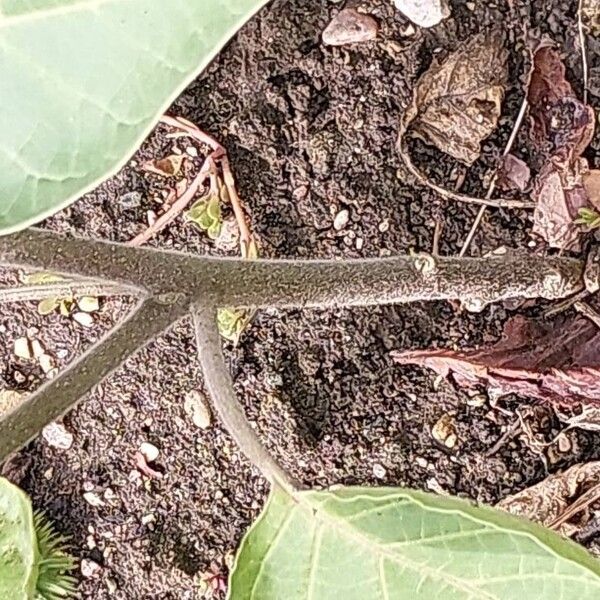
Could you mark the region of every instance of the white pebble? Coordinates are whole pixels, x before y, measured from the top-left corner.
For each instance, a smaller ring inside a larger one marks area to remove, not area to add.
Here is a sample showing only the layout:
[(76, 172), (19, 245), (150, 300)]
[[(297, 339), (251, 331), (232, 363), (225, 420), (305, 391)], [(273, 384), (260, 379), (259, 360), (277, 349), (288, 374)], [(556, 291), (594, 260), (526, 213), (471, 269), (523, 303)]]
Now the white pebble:
[(350, 215), (348, 210), (344, 209), (337, 213), (334, 219), (333, 226), (335, 230), (340, 231), (348, 224)]
[(447, 0), (395, 0), (396, 7), (409, 19), (414, 23), (420, 26), (428, 28), (436, 25), (446, 18), (450, 15), (450, 9)]
[(150, 443), (145, 442), (140, 445), (139, 450), (146, 460), (148, 462), (152, 462), (156, 460), (159, 455), (159, 451), (157, 447)]
[(53, 422), (44, 427), (42, 431), (42, 436), (48, 444), (50, 446), (62, 450), (69, 450), (73, 444), (74, 436), (69, 432), (66, 429), (61, 423)]
[(375, 477), (379, 479), (383, 479), (385, 478), (387, 474), (386, 470), (384, 466), (376, 462), (373, 466), (373, 473)]

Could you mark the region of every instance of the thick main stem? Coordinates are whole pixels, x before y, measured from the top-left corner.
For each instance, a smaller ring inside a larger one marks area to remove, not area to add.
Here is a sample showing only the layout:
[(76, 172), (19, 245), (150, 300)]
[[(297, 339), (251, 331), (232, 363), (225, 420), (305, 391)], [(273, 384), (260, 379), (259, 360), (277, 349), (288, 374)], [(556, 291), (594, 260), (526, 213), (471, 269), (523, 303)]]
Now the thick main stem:
[(140, 288), (147, 288), (154, 295), (177, 294), (203, 306), (294, 307), (360, 306), (404, 302), (452, 299), (468, 300), (471, 307), (480, 309), (489, 303), (511, 298), (535, 298), (556, 299), (566, 297), (583, 289), (583, 262), (569, 257), (544, 257), (517, 252), (478, 258), (445, 258), (420, 255), (371, 260), (317, 261), (257, 260), (197, 257), (163, 250), (130, 248), (112, 243), (62, 237), (49, 232), (31, 230), (27, 232), (0, 238), (0, 263), (40, 268), (92, 278), (102, 278)]

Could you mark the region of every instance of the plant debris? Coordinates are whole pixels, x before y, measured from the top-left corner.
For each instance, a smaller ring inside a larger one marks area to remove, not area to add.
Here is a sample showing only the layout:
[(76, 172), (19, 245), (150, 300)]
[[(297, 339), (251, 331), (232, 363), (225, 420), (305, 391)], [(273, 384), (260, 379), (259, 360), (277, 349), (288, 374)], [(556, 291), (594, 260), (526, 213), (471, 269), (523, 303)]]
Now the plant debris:
[[(561, 473), (551, 475), (541, 482), (516, 494), (509, 496), (498, 503), (496, 506), (513, 514), (533, 520), (547, 527), (555, 528), (562, 534), (566, 536), (572, 536), (577, 533), (594, 517), (592, 507), (595, 503), (596, 514), (600, 511), (600, 494), (588, 504), (584, 496), (596, 486), (600, 485), (600, 461), (583, 464), (578, 464)], [(569, 510), (572, 506), (580, 510)]]
[(400, 129), (400, 138), (409, 133), (436, 147), (467, 165), (471, 165), (479, 158), (481, 141), (492, 133), (500, 116), (507, 75), (507, 53), (500, 34), (476, 35), (440, 63), (434, 63), (420, 79), (416, 85), (412, 101), (403, 116)]
[(363, 14), (352, 8), (340, 10), (331, 21), (322, 34), (323, 43), (327, 45), (336, 46), (363, 42), (375, 39), (377, 37), (378, 29), (377, 21), (369, 15)]
[(551, 323), (542, 320), (528, 319), (519, 315), (506, 321), (502, 340), (490, 347), (469, 351), (436, 350), (396, 351), (392, 353), (393, 359), (402, 364), (414, 364), (430, 368), (443, 377), (448, 377), (451, 373), (458, 386), (472, 388), (485, 384), (497, 396), (517, 394), (549, 402), (557, 406), (580, 404), (598, 405), (600, 397), (600, 331), (596, 325), (580, 315), (573, 317), (560, 316)]
[(524, 192), (528, 186), (531, 178), (531, 172), (529, 166), (521, 159), (510, 153), (504, 156), (498, 170), (497, 185), (500, 189), (509, 190), (515, 190)]
[(580, 156), (593, 138), (595, 123), (594, 110), (578, 100), (565, 76), (565, 67), (557, 50), (542, 44), (533, 54), (533, 67), (528, 94), (531, 122), (531, 138), (536, 154), (535, 160), (539, 167), (539, 172), (534, 185), (533, 197), (536, 202), (533, 232), (541, 236), (551, 247), (564, 249), (579, 250), (579, 239), (582, 231), (573, 224), (580, 210), (589, 206), (589, 197), (583, 182), (584, 174), (589, 171), (587, 161)]
[(151, 160), (143, 165), (143, 169), (148, 172), (165, 177), (175, 177), (180, 173), (183, 163), (186, 157), (185, 155), (172, 154), (162, 159)]

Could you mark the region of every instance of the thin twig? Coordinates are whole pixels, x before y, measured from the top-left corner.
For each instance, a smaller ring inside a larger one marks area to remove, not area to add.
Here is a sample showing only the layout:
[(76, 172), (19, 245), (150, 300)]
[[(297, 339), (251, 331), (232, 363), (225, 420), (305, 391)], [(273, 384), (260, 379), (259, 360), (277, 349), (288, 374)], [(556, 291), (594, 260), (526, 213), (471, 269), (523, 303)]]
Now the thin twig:
[(586, 39), (583, 21), (583, 0), (579, 0), (577, 13), (578, 21), (578, 27), (583, 75), (583, 103), (587, 105), (588, 89), (588, 82), (589, 72), (587, 54)]
[(432, 255), (435, 257), (439, 256), (439, 251), (441, 235), (443, 230), (443, 222), (441, 219), (437, 219), (435, 225), (434, 234), (432, 248)]
[(140, 246), (144, 244), (181, 214), (193, 199), (210, 174), (213, 163), (212, 159), (212, 155), (209, 155), (202, 166), (199, 172), (186, 190), (169, 208), (169, 209), (144, 231), (127, 243), (130, 246)]
[(585, 302), (576, 301), (574, 305), (575, 309), (580, 313), (591, 321), (600, 329), (600, 314)]
[(431, 181), (422, 173), (418, 169), (413, 163), (403, 138), (399, 144), (399, 153), (408, 171), (423, 185), (431, 189), (444, 198), (466, 203), (499, 208), (506, 208), (529, 209), (534, 208), (534, 203), (529, 200), (521, 199), (497, 198), (492, 198), (491, 194), (483, 198), (471, 196), (452, 191), (438, 185)]
[(562, 525), (568, 521), (574, 516), (582, 511), (599, 499), (600, 499), (600, 483), (598, 483), (581, 496), (562, 513), (554, 519), (551, 523), (546, 526), (551, 529), (559, 529)]
[(549, 318), (557, 315), (567, 310), (579, 302), (590, 296), (590, 292), (585, 289), (570, 297), (564, 300), (555, 304), (544, 312), (544, 317)]
[(228, 193), (238, 226), (240, 234), (240, 242), (241, 254), (243, 258), (248, 258), (250, 247), (253, 237), (247, 224), (245, 214), (239, 197), (237, 191), (234, 178), (232, 173), (227, 155), (226, 154), (221, 157), (220, 161), (223, 174), (224, 183), (227, 188)]
[[(518, 115), (514, 125), (509, 139), (503, 153), (503, 158), (509, 154), (515, 141), (519, 130), (526, 113), (528, 105), (528, 101), (526, 96), (523, 101)], [(486, 206), (482, 206), (479, 211), (460, 252), (459, 256), (465, 256), (484, 216), (487, 208)], [(498, 169), (496, 169), (485, 197), (490, 199), (495, 190), (498, 174)], [(533, 202), (530, 206), (536, 206)]]
[(213, 150), (212, 159), (220, 165), (223, 174), (223, 178), (239, 229), (240, 235), (240, 245), (242, 257), (247, 258), (249, 254), (250, 247), (254, 239), (247, 223), (245, 212), (238, 194), (234, 177), (230, 165), (226, 149), (216, 140), (211, 136), (202, 131), (193, 123), (181, 117), (171, 117), (165, 114), (160, 121), (164, 123), (187, 133), (201, 143), (209, 145)]
[(220, 419), (231, 436), (245, 455), (261, 472), (265, 478), (273, 484), (277, 484), (290, 494), (303, 487), (280, 463), (278, 463), (264, 446), (256, 433), (251, 426), (238, 402), (221, 349), (221, 341), (216, 324), (216, 314), (214, 310), (196, 308), (193, 312), (199, 358), (204, 374), (204, 380)]

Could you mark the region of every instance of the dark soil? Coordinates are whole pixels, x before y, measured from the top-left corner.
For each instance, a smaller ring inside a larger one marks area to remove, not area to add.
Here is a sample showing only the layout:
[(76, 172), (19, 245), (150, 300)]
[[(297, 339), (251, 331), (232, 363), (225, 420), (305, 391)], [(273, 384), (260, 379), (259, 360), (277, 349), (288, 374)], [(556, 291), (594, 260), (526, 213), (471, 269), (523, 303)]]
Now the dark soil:
[[(191, 85), (172, 109), (217, 137), (227, 147), (253, 229), (260, 238), (262, 255), (269, 257), (337, 257), (382, 256), (416, 250), (431, 251), (436, 220), (444, 222), (440, 253), (458, 253), (478, 208), (446, 201), (409, 179), (394, 149), (399, 118), (418, 76), (429, 66), (435, 54), (446, 54), (479, 32), (497, 27), (511, 53), (511, 79), (499, 128), (483, 145), (482, 158), (469, 170), (424, 144), (413, 147), (415, 162), (437, 182), (482, 196), (489, 176), (510, 135), (522, 98), (522, 83), (527, 63), (525, 34), (550, 34), (566, 53), (570, 79), (580, 91), (581, 71), (574, 2), (503, 0), (496, 4), (452, 2), (453, 16), (437, 28), (404, 35), (408, 22), (385, 0), (354, 3), (375, 16), (382, 26), (378, 41), (337, 49), (323, 47), (319, 35), (342, 4), (325, 0), (277, 0), (249, 23), (204, 75)], [(350, 310), (270, 310), (259, 313), (238, 347), (226, 349), (240, 401), (273, 452), (301, 479), (315, 488), (332, 484), (399, 485), (452, 493), (490, 504), (568, 465), (600, 458), (600, 434), (569, 430), (570, 450), (561, 453), (552, 441), (562, 428), (551, 410), (517, 398), (473, 408), (467, 394), (425, 370), (399, 366), (390, 359), (391, 349), (477, 346), (497, 339), (509, 310), (495, 305), (480, 315), (467, 314), (447, 302)], [(74, 554), (101, 567), (90, 577), (81, 577), (81, 598), (186, 599), (201, 597), (210, 565), (224, 577), (240, 539), (263, 505), (268, 487), (216, 421), (206, 430), (196, 428), (182, 407), (187, 392), (203, 389), (190, 324), (184, 321), (126, 364), (63, 420), (75, 440), (69, 451), (56, 450), (40, 438), (23, 451), (7, 469), (65, 534), (71, 534)], [(166, 156), (174, 145), (185, 152), (186, 140), (166, 138), (161, 126), (124, 171), (47, 223), (54, 230), (126, 242), (145, 228), (148, 209), (159, 213), (166, 194), (165, 180), (143, 172), (139, 165), (150, 158)], [(38, 338), (63, 366), (131, 308), (125, 299), (105, 300), (93, 328), (86, 329), (57, 314), (41, 318), (34, 305), (14, 306), (0, 331), (0, 373), (3, 387), (31, 391), (44, 379), (40, 367), (12, 356), (14, 339), (25, 334)], [(489, 209), (475, 238), (472, 251), (478, 255), (499, 246), (528, 247), (531, 224), (527, 212)], [(180, 219), (150, 243), (197, 253), (225, 253), (198, 230)], [(148, 441), (161, 450), (155, 466), (163, 478), (142, 477), (132, 460), (141, 443)], [(446, 413), (455, 419), (459, 443), (451, 450), (433, 439), (431, 427)], [(334, 216), (346, 208), (351, 220), (340, 232), (333, 228)], [(518, 409), (533, 434), (509, 433), (517, 421)], [(596, 168), (600, 163), (598, 136), (587, 156)], [(92, 507), (82, 494), (95, 492), (104, 504)], [(525, 137), (520, 135), (515, 152), (527, 157)], [(591, 66), (600, 61), (600, 53), (591, 46)], [(197, 168), (200, 158), (189, 161), (189, 169)], [(600, 543), (591, 541), (589, 547), (600, 552)]]

